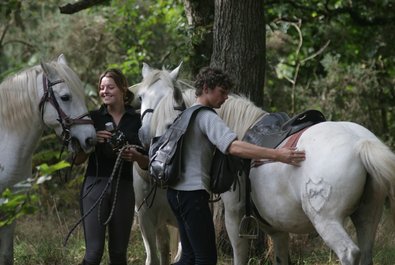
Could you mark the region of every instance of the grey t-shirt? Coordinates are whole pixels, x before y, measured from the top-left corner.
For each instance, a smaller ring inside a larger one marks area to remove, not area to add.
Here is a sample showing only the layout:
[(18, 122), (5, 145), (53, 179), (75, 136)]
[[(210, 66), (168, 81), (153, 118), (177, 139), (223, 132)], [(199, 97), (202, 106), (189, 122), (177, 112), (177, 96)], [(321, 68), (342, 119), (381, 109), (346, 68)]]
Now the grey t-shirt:
[(209, 175), (215, 147), (217, 147), (221, 152), (226, 153), (228, 148), (233, 141), (237, 139), (237, 135), (231, 130), (217, 114), (209, 110), (202, 109), (197, 114), (193, 121), (191, 122), (185, 135), (182, 150), (182, 164), (180, 180), (177, 184), (172, 186), (173, 189), (178, 190), (188, 191), (205, 189), (209, 191), (210, 175)]

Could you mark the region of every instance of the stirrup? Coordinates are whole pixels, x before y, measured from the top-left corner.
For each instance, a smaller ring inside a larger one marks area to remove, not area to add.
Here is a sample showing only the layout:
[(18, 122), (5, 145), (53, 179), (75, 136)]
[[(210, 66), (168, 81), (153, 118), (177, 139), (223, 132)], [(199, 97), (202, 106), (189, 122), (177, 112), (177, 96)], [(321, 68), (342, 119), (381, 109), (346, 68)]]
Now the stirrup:
[(259, 228), (258, 220), (253, 216), (251, 215), (248, 216), (244, 215), (240, 223), (239, 228), (239, 237), (241, 238), (252, 239), (256, 239), (258, 238)]

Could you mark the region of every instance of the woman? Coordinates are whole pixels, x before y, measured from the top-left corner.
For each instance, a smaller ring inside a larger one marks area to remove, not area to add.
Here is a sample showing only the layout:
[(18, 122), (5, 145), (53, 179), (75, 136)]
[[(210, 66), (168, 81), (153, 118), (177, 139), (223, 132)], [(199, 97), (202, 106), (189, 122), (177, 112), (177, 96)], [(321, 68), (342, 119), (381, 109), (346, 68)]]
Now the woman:
[[(140, 153), (136, 148), (140, 143), (138, 136), (138, 131), (141, 125), (140, 116), (128, 104), (133, 98), (133, 94), (129, 92), (126, 78), (119, 69), (109, 69), (100, 76), (98, 86), (98, 92), (103, 104), (99, 109), (91, 112), (90, 114), (97, 132), (97, 144), (95, 150), (90, 156), (81, 193), (81, 210), (82, 216), (86, 215), (83, 220), (83, 224), (86, 249), (83, 264), (92, 265), (99, 265), (104, 251), (106, 229), (108, 233), (108, 250), (111, 265), (127, 265), (127, 250), (131, 228), (133, 221), (135, 200), (133, 186), (132, 166), (134, 161), (138, 163), (141, 168), (148, 168), (148, 157), (144, 154)], [(84, 153), (77, 155), (76, 164), (84, 162), (88, 156)], [(115, 163), (120, 154), (120, 163)]]

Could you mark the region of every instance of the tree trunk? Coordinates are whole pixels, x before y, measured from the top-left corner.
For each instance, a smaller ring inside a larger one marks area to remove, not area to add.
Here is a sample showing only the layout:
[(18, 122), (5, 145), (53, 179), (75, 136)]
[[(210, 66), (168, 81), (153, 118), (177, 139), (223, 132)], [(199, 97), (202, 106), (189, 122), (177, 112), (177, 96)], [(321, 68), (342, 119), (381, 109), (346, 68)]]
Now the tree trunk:
[[(248, 96), (257, 106), (262, 106), (263, 102), (263, 92), (265, 72), (265, 34), (264, 1), (248, 0), (215, 0), (215, 9), (213, 33), (213, 51), (210, 66), (222, 68), (231, 75), (235, 83), (235, 92)], [(224, 221), (224, 210), (222, 202), (214, 205), (214, 217), (217, 235), (218, 248), (224, 253), (231, 255), (231, 248), (225, 228)], [(265, 237), (262, 232), (258, 240), (254, 240), (250, 254), (254, 254), (254, 250), (258, 250), (259, 253), (263, 253), (265, 242)]]
[(250, 97), (253, 102), (260, 106), (263, 104), (263, 90), (265, 78), (265, 30), (264, 7), (264, 1), (250, 0), (215, 0), (215, 10), (213, 36), (213, 53), (211, 59), (211, 66), (222, 68), (231, 75), (235, 83), (235, 91)]

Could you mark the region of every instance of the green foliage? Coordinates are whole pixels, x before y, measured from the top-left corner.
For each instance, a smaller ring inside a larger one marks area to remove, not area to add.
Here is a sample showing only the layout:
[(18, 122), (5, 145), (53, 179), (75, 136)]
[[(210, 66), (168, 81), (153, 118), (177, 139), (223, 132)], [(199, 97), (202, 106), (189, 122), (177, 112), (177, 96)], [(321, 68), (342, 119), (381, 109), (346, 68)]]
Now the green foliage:
[(114, 63), (110, 66), (120, 67), (130, 78), (135, 83), (141, 80), (141, 66), (143, 61), (153, 66), (161, 68), (163, 66), (172, 67), (179, 64), (182, 60), (187, 62), (190, 48), (189, 37), (180, 33), (186, 32), (186, 20), (181, 1), (172, 1), (168, 0), (156, 1), (140, 1), (132, 0), (126, 1), (113, 0), (111, 9), (109, 8), (105, 16), (108, 20), (108, 30), (115, 33), (126, 53), (121, 62)]
[[(89, 108), (95, 108), (99, 103), (97, 99), (96, 86), (98, 75), (109, 67), (120, 67), (127, 76), (130, 85), (137, 83), (141, 80), (141, 71), (142, 61), (157, 67), (173, 67), (183, 61), (186, 71), (188, 58), (191, 52), (191, 41), (187, 34), (188, 30), (182, 1), (160, 0), (162, 1), (117, 0), (109, 1), (109, 5), (102, 5), (71, 15), (60, 14), (58, 9), (59, 1), (14, 1), (8, 0), (4, 3), (13, 15), (0, 17), (0, 36), (4, 31), (4, 39), (0, 39), (0, 81), (6, 76), (23, 68), (37, 64), (42, 60), (49, 60), (57, 57), (60, 53), (64, 53), (71, 67), (79, 74), (81, 79), (85, 84), (86, 94), (90, 96)], [(13, 17), (17, 15), (21, 18), (18, 23)], [(8, 23), (7, 30), (2, 26)]]
[(41, 185), (52, 179), (52, 175), (57, 171), (61, 170), (70, 166), (69, 162), (61, 161), (53, 165), (48, 165), (45, 163), (37, 166), (37, 171), (34, 178), (24, 181), (14, 186), (14, 189), (7, 188), (1, 195), (0, 200), (0, 227), (13, 223), (18, 218), (27, 214), (31, 214), (36, 212), (40, 194), (39, 191)]
[[(386, 27), (382, 27), (378, 31), (376, 27), (362, 29), (349, 21), (350, 18), (345, 15), (330, 19), (330, 23), (302, 24), (300, 19), (293, 22), (278, 20), (270, 24), (267, 44), (268, 48), (268, 71), (267, 84), (265, 92), (265, 109), (271, 111), (285, 111), (292, 114), (311, 108), (321, 110), (329, 120), (345, 120), (357, 122), (367, 127), (389, 144), (394, 146), (394, 105), (395, 97), (394, 78), (395, 60), (390, 57), (384, 57), (383, 49), (377, 49), (377, 41), (383, 38)], [(325, 43), (330, 43), (326, 47)]]
[(8, 188), (1, 194), (0, 213), (0, 227), (8, 225), (14, 222), (18, 218), (26, 214), (30, 214), (34, 213), (36, 209), (33, 205), (37, 200), (37, 196), (28, 194), (18, 193), (14, 193)]

